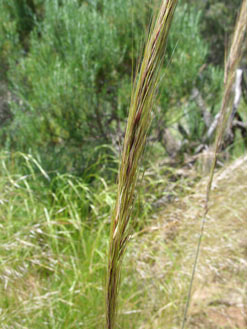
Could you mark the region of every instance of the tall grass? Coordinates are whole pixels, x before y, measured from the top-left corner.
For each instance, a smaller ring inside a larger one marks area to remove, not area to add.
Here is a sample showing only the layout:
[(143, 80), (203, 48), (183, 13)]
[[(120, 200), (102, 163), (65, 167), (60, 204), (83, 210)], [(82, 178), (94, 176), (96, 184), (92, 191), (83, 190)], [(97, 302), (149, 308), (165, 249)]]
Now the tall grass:
[(156, 20), (153, 24), (153, 29), (148, 38), (141, 66), (134, 84), (124, 142), (122, 156), (118, 178), (118, 187), (116, 204), (112, 219), (110, 239), (106, 294), (106, 314), (107, 328), (111, 329), (115, 328), (118, 291), (119, 286), (121, 263), (129, 236), (129, 224), (133, 202), (135, 188), (138, 175), (138, 165), (144, 149), (146, 138), (150, 124), (151, 118), (151, 112), (158, 81), (159, 72), (164, 56), (164, 52), (170, 27), (177, 2), (176, 0), (163, 1)]
[[(104, 293), (102, 287), (107, 266), (105, 262), (107, 251), (109, 232), (109, 213), (114, 206), (116, 186), (108, 176), (110, 168), (115, 171), (114, 164), (110, 163), (109, 156), (105, 159), (100, 158), (93, 166), (87, 168), (81, 177), (71, 174), (62, 174), (58, 172), (48, 172), (40, 160), (29, 154), (0, 152), (0, 226), (2, 233), (0, 239), (0, 289), (2, 297), (0, 301), (0, 318), (1, 328), (37, 328), (68, 329), (73, 328), (94, 329), (103, 328), (105, 320)], [(151, 209), (150, 204), (156, 201), (155, 197), (161, 197), (167, 182), (162, 180), (163, 172), (158, 168), (149, 166), (149, 170), (142, 184), (138, 188), (138, 200), (134, 212), (138, 219), (135, 224), (139, 227), (143, 227), (150, 216)], [(128, 292), (121, 296), (120, 302), (130, 309), (136, 309), (139, 302), (139, 297), (131, 297), (139, 295), (138, 282), (134, 279), (132, 283), (127, 282)], [(120, 324), (125, 328), (138, 327), (137, 322), (139, 318), (130, 319), (125, 316)], [(158, 183), (156, 177), (161, 177)], [(150, 203), (147, 206), (147, 196)], [(131, 278), (131, 273), (125, 275)]]
[(0, 285), (1, 296), (0, 307), (1, 311), (0, 316), (1, 328), (51, 328), (55, 329), (82, 328), (94, 329), (103, 327), (104, 315), (102, 283), (106, 265), (105, 262), (108, 231), (108, 215), (114, 201), (114, 186), (107, 183), (103, 178), (89, 170), (83, 178), (68, 174), (64, 175), (46, 172), (39, 161), (30, 155), (19, 153), (2, 153), (0, 155), (0, 225), (2, 233), (0, 239), (1, 250)]

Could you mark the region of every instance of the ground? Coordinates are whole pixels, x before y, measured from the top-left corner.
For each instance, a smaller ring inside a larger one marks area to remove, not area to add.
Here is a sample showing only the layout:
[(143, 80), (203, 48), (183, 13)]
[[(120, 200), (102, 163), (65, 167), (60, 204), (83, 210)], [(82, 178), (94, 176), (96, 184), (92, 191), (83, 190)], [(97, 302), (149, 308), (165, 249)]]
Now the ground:
[[(210, 210), (206, 220), (206, 224), (201, 246), (200, 255), (193, 286), (186, 328), (201, 329), (242, 329), (247, 328), (247, 200), (247, 157), (242, 157), (216, 173), (213, 185), (210, 204)], [(181, 328), (185, 303), (193, 265), (200, 229), (205, 200), (207, 177), (196, 186), (194, 191), (181, 200), (177, 200), (168, 206), (159, 216), (156, 223), (137, 236), (133, 237), (129, 253), (127, 257), (127, 264), (136, 269), (135, 276), (143, 295), (143, 303), (140, 307), (140, 329)]]

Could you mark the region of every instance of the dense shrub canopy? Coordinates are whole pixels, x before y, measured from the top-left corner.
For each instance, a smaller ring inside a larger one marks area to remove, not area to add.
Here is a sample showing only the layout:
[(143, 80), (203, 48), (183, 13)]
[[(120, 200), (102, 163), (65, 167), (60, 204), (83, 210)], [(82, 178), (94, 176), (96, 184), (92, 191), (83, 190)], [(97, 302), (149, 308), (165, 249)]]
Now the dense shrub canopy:
[[(11, 94), (10, 104), (12, 120), (7, 121), (1, 135), (1, 144), (13, 149), (41, 153), (49, 168), (80, 169), (92, 148), (106, 144), (116, 147), (123, 136), (125, 122), (127, 115), (132, 81), (143, 43), (143, 31), (148, 31), (152, 9), (149, 1), (114, 0), (82, 1), (77, 0), (65, 1), (35, 0), (13, 1), (1, 0), (0, 47), (0, 56), (5, 68), (2, 72), (3, 78), (8, 81)], [(210, 65), (204, 66), (205, 62), (221, 63), (223, 47), (221, 40), (226, 32), (224, 26), (232, 27), (234, 14), (230, 15), (227, 24), (221, 25), (222, 20), (215, 20), (219, 16), (224, 19), (232, 9), (236, 9), (239, 1), (231, 2), (224, 9), (221, 1), (212, 4), (199, 1), (196, 5), (184, 0), (177, 10), (169, 41), (167, 55), (165, 59), (166, 75), (160, 82), (160, 97), (157, 103), (151, 136), (167, 148), (167, 142), (164, 138), (166, 128), (180, 119), (188, 139), (193, 141), (201, 138), (205, 132), (205, 124), (201, 118), (201, 112), (193, 101), (188, 102), (194, 87), (199, 86), (211, 109), (213, 115), (218, 108), (216, 101), (220, 96), (219, 80), (222, 76), (220, 69)], [(218, 44), (212, 51), (211, 44)]]

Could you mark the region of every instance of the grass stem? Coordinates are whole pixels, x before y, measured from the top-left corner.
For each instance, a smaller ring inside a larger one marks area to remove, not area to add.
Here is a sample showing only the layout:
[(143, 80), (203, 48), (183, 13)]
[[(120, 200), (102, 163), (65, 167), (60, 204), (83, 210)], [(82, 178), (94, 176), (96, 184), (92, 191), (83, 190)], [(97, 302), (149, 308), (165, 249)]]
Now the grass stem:
[(195, 258), (188, 293), (181, 329), (185, 329), (190, 302), (193, 284), (197, 267), (199, 256), (200, 251), (201, 243), (205, 229), (206, 219), (209, 209), (210, 191), (211, 193), (213, 179), (218, 155), (221, 147), (228, 118), (230, 114), (228, 110), (232, 108), (229, 104), (232, 98), (232, 90), (235, 79), (236, 70), (241, 59), (242, 53), (242, 48), (244, 37), (246, 33), (247, 25), (247, 0), (243, 0), (240, 12), (238, 18), (236, 22), (234, 33), (228, 57), (225, 65), (224, 86), (224, 92), (221, 105), (220, 114), (216, 135), (213, 157), (209, 178), (206, 191), (206, 196), (204, 212), (202, 218), (200, 233), (197, 245)]
[(156, 19), (152, 25), (151, 31), (147, 41), (142, 62), (135, 81), (132, 94), (128, 119), (123, 148), (118, 178), (118, 188), (115, 209), (112, 217), (110, 239), (107, 280), (106, 295), (106, 320), (108, 329), (115, 329), (116, 319), (117, 301), (120, 277), (121, 262), (129, 236), (129, 224), (135, 189), (138, 173), (138, 165), (143, 152), (151, 119), (151, 112), (157, 87), (160, 69), (163, 62), (164, 55), (167, 39), (173, 16), (176, 6), (178, 0), (163, 0)]

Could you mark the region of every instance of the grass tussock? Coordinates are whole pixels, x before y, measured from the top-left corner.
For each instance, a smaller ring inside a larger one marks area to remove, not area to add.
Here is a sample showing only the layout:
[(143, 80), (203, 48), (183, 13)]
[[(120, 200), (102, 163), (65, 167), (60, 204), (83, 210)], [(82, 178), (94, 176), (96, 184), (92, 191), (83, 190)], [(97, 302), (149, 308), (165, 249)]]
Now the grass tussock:
[(128, 226), (130, 218), (134, 194), (138, 173), (138, 165), (143, 152), (151, 119), (151, 112), (157, 85), (160, 67), (163, 61), (166, 43), (177, 1), (170, 0), (162, 2), (156, 21), (153, 25), (153, 29), (148, 39), (144, 53), (143, 60), (134, 85), (126, 131), (118, 180), (118, 187), (116, 204), (112, 219), (110, 238), (109, 256), (107, 280), (106, 312), (107, 328), (112, 329), (115, 327), (117, 300), (119, 284), (120, 268), (123, 254), (129, 237)]
[[(2, 329), (17, 328), (25, 329), (34, 328), (70, 329), (74, 328), (93, 329), (103, 328), (105, 323), (104, 292), (103, 288), (106, 268), (106, 262), (109, 233), (109, 211), (114, 207), (116, 185), (106, 180), (104, 175), (95, 169), (96, 164), (85, 173), (83, 177), (46, 171), (40, 160), (35, 158), (29, 154), (1, 152), (0, 157), (0, 226), (2, 233), (0, 239), (1, 250), (0, 255), (0, 289), (2, 297), (0, 303), (0, 320)], [(167, 182), (162, 178), (167, 169), (151, 164), (142, 183), (138, 188), (138, 198), (134, 212), (137, 219), (135, 224), (141, 227), (150, 220), (151, 205), (163, 196)], [(119, 299), (124, 310), (136, 310), (139, 298), (138, 283), (133, 281), (132, 287)], [(130, 313), (120, 319), (122, 328), (138, 328), (138, 319)], [(177, 196), (180, 192), (179, 186), (174, 186), (167, 194)], [(100, 167), (104, 171), (105, 159), (98, 159)], [(171, 170), (170, 174), (172, 178), (175, 173)]]
[(104, 324), (104, 295), (102, 284), (106, 266), (105, 262), (107, 245), (108, 229), (108, 215), (114, 201), (113, 186), (109, 186), (101, 177), (94, 175), (94, 182), (88, 183), (93, 176), (81, 178), (71, 175), (64, 175), (46, 172), (38, 160), (29, 155), (18, 153), (1, 153), (0, 160), (0, 204), (0, 225), (2, 232), (0, 240), (1, 248), (0, 289), (2, 297), (0, 303), (0, 316), (1, 328), (51, 328), (55, 329), (62, 328), (102, 328)]

